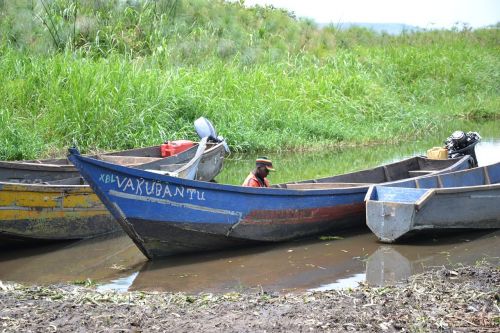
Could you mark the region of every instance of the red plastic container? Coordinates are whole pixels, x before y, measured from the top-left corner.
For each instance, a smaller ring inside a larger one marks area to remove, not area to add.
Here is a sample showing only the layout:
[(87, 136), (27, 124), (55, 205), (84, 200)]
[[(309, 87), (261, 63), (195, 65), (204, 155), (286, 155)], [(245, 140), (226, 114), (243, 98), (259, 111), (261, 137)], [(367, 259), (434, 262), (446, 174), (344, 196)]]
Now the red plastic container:
[(194, 146), (194, 142), (189, 140), (177, 140), (173, 141), (168, 141), (160, 146), (161, 151), (161, 155), (162, 157), (166, 157), (174, 155), (184, 151)]

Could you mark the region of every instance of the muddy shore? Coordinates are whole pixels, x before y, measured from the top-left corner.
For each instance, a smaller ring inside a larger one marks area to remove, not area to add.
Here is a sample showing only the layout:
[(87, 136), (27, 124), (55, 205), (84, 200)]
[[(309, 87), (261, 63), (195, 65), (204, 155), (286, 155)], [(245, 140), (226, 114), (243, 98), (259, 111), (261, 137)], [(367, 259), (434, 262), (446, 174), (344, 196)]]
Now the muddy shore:
[(28, 286), (0, 281), (0, 332), (209, 332), (327, 332), (350, 331), (383, 332), (498, 332), (500, 328), (500, 267), (484, 263), (480, 265), (456, 268), (452, 270), (441, 268), (414, 276), (396, 286), (375, 288), (361, 285), (357, 288), (343, 290), (281, 294), (268, 293), (264, 290), (254, 294), (227, 293), (223, 294), (203, 294), (124, 292), (98, 292), (95, 287), (86, 287), (70, 285)]

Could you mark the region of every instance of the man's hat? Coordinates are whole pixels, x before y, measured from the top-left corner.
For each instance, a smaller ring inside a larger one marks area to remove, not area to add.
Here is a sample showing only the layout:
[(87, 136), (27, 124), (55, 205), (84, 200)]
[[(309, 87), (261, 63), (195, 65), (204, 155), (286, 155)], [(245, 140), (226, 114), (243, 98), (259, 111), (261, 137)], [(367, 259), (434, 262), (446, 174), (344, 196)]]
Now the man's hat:
[(256, 165), (257, 167), (262, 166), (266, 167), (269, 171), (275, 171), (274, 167), (273, 169), (272, 161), (266, 157), (260, 157), (256, 159)]

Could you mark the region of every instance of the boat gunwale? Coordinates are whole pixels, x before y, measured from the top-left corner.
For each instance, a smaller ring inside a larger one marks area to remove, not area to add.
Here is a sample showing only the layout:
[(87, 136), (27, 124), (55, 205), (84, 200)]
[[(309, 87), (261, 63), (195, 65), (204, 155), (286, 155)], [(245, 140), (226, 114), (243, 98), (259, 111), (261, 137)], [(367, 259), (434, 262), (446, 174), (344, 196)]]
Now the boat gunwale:
[[(75, 167), (67, 158), (61, 157), (63, 158), (56, 158), (36, 160), (16, 160), (10, 161), (0, 160), (0, 168), (10, 169), (33, 170), (43, 170), (47, 172), (60, 172), (69, 171), (67, 172), (75, 171)], [(128, 157), (127, 152), (137, 151), (153, 149), (158, 148), (160, 151), (160, 145), (152, 145), (154, 146), (149, 146), (109, 152), (90, 154), (85, 156), (93, 158), (100, 155), (119, 156)], [(224, 144), (221, 142), (210, 142), (211, 148), (205, 149), (205, 153), (210, 153), (219, 149)], [(196, 151), (199, 142), (195, 142), (194, 145), (186, 150), (179, 153), (180, 154), (190, 151)], [(53, 163), (58, 161), (63, 162), (67, 161), (69, 163), (61, 164)], [(158, 157), (164, 159), (171, 156), (163, 157)]]
[[(95, 159), (91, 157), (84, 156), (78, 153), (69, 155), (77, 159), (82, 159), (86, 162), (108, 170), (143, 179), (150, 180), (156, 182), (165, 182), (187, 187), (218, 191), (243, 193), (248, 195), (291, 196), (324, 196), (342, 194), (352, 194), (361, 193), (365, 194), (371, 185), (329, 189), (301, 190), (274, 187), (264, 188), (246, 187), (239, 185), (221, 184), (203, 181), (182, 179), (166, 175), (162, 175), (148, 172), (144, 170), (118, 165)], [(351, 174), (373, 170), (395, 164), (414, 159), (424, 158), (426, 157), (415, 156), (409, 158), (391, 163), (353, 172)], [(453, 168), (469, 161), (470, 157), (466, 155), (444, 169), (434, 171), (440, 173)], [(379, 184), (391, 184), (408, 181), (432, 175), (422, 175), (383, 183)]]
[[(45, 191), (49, 192), (49, 189), (55, 189), (52, 191), (60, 191), (66, 189), (70, 190), (81, 189), (90, 189), (89, 184), (51, 184), (50, 181), (46, 182), (38, 183), (26, 183), (16, 182), (0, 181), (0, 190), (6, 190), (20, 192), (24, 191), (27, 192), (41, 192)], [(209, 153), (214, 150), (222, 147), (222, 142), (214, 145), (210, 149), (206, 149), (200, 158), (203, 158), (207, 152)], [(75, 178), (75, 177), (64, 178), (66, 179)], [(94, 193), (92, 189), (88, 192)], [(199, 147), (196, 144), (195, 148)], [(118, 164), (110, 163), (116, 165)]]
[(27, 183), (5, 182), (1, 181), (0, 184), (0, 191), (25, 192), (51, 192), (51, 188), (54, 192), (64, 190), (73, 191), (81, 189), (88, 189), (88, 193), (94, 193), (90, 188), (88, 184), (75, 185), (63, 184), (46, 184), (42, 183), (32, 184)]
[(392, 203), (396, 204), (396, 201), (388, 200), (371, 199), (373, 191), (377, 189), (377, 187), (384, 188), (398, 188), (396, 189), (409, 192), (419, 190), (427, 190), (424, 194), (414, 201), (401, 202), (397, 202), (397, 204), (414, 204), (417, 210), (420, 210), (430, 199), (436, 195), (483, 191), (493, 189), (493, 190), (500, 189), (500, 183), (495, 183), (491, 184), (489, 178), (488, 170), (493, 167), (500, 166), (500, 162), (469, 169), (437, 174), (438, 175), (429, 175), (423, 176), (419, 179), (431, 178), (435, 177), (439, 180), (448, 175), (456, 175), (461, 176), (482, 170), (485, 176), (483, 184), (460, 186), (449, 186), (443, 187), (442, 183), (438, 181), (439, 187), (430, 188), (410, 187), (395, 187), (390, 184), (378, 184), (370, 185), (370, 187), (365, 198), (365, 202), (373, 201), (374, 202), (378, 202), (384, 204)]
[[(429, 189), (429, 191), (424, 194), (425, 195), (415, 202), (416, 209), (420, 210), (432, 197), (437, 196), (443, 194), (450, 194), (471, 192), (475, 192), (489, 190), (495, 190), (500, 189), (500, 183), (495, 184), (488, 184), (469, 186), (452, 187), (442, 188), (435, 188)], [(408, 188), (410, 190), (412, 189)]]

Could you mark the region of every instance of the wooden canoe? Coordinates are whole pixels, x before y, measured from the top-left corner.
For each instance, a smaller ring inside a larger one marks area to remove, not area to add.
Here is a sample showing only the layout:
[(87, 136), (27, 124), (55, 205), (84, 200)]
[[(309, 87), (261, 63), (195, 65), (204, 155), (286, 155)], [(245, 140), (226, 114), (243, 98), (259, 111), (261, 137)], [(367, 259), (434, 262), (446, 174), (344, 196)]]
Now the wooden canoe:
[[(330, 229), (363, 226), (365, 212), (364, 197), (370, 184), (401, 180), (423, 172), (433, 173), (468, 168), (470, 164), (469, 156), (452, 160), (429, 160), (419, 156), (372, 169), (322, 179), (277, 185), (272, 188), (253, 188), (180, 179), (117, 165), (82, 156), (74, 149), (70, 149), (69, 159), (78, 169), (130, 237), (148, 258), (152, 258), (186, 252), (205, 251), (255, 242), (268, 242), (283, 241), (316, 234)], [(363, 183), (354, 187), (353, 183)], [(346, 187), (339, 187), (341, 182)]]
[(108, 211), (88, 185), (84, 185), (81, 178), (77, 177), (49, 184), (32, 184), (0, 183), (0, 242), (14, 242), (64, 240), (87, 238), (118, 230), (119, 227), (110, 215)]
[[(32, 160), (16, 161), (0, 161), (0, 181), (22, 183), (40, 183), (75, 177), (79, 177), (79, 172), (66, 157), (57, 159)], [(158, 165), (185, 164), (193, 158), (199, 144), (195, 144), (192, 148), (173, 156), (169, 157), (168, 163), (163, 162), (165, 159), (161, 157), (160, 145), (114, 152), (93, 155), (93, 157), (115, 163), (138, 167), (140, 164), (145, 164), (144, 168), (149, 168), (154, 169)], [(198, 180), (212, 180), (219, 173), (223, 166), (223, 159), (225, 154), (224, 143), (209, 143), (198, 168)]]
[(381, 241), (390, 243), (425, 230), (488, 229), (500, 228), (500, 163), (482, 167), (421, 178), (396, 184), (372, 186), (368, 192), (366, 198), (367, 209), (366, 214), (367, 225)]
[[(119, 226), (106, 208), (92, 190), (88, 184), (84, 183), (82, 177), (76, 177), (46, 182), (39, 184), (0, 182), (0, 241), (4, 243), (9, 242), (32, 242), (79, 239), (92, 237), (114, 231), (119, 230)], [(213, 179), (223, 166), (225, 150), (222, 143), (213, 145), (208, 143), (209, 149), (203, 151), (198, 145), (193, 152), (186, 152), (170, 157), (162, 159), (156, 159), (149, 163), (135, 166), (138, 170), (142, 169), (155, 170), (160, 173), (173, 174), (179, 177), (192, 177)], [(120, 162), (124, 163), (131, 162), (130, 158), (116, 155), (109, 158), (111, 156), (99, 157), (103, 160), (111, 160), (116, 163)], [(206, 165), (201, 172), (196, 173), (196, 169)], [(185, 163), (186, 156), (192, 158)]]

